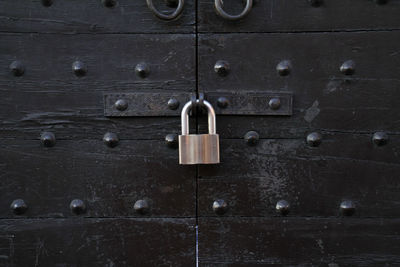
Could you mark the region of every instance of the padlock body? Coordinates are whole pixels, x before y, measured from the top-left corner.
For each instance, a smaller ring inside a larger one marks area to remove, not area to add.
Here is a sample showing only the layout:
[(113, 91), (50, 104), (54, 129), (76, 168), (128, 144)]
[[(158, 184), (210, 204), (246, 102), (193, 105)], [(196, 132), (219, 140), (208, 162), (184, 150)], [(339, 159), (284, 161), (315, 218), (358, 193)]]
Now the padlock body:
[(179, 135), (179, 160), (180, 164), (184, 165), (205, 164), (216, 164), (220, 163), (219, 138), (219, 134), (208, 134), (192, 135)]

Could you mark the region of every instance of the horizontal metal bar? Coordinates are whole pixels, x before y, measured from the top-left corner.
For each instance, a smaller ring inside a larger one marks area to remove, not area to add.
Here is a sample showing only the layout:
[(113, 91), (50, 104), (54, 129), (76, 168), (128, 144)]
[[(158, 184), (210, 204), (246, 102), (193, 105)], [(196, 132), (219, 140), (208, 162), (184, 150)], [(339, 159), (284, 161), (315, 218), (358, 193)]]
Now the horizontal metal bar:
[[(173, 93), (106, 93), (104, 96), (104, 115), (107, 117), (133, 117), (138, 116), (142, 117), (149, 116), (180, 116), (181, 110), (185, 103), (190, 101), (190, 94), (186, 93), (175, 94)], [(206, 93), (205, 97), (214, 107), (217, 115), (260, 115), (283, 116), (288, 116), (292, 115), (292, 109), (293, 95), (289, 92), (241, 92), (236, 93), (228, 92), (218, 92)], [(168, 103), (170, 99), (174, 99), (178, 101), (179, 105), (176, 109), (171, 109)], [(278, 103), (281, 103), (274, 109), (269, 104), (272, 99), (279, 99)], [(123, 100), (124, 105), (120, 106), (116, 105), (118, 100)], [(223, 97), (225, 106), (217, 100)]]

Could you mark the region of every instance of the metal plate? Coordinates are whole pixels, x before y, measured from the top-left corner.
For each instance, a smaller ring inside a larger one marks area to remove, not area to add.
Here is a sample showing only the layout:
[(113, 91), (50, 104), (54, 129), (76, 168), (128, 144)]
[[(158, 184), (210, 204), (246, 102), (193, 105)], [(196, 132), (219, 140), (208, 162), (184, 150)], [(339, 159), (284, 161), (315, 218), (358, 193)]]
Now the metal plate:
[[(104, 115), (107, 117), (123, 117), (146, 116), (180, 116), (181, 109), (186, 102), (190, 100), (190, 95), (186, 93), (177, 94), (165, 93), (113, 93), (109, 94), (104, 94)], [(291, 93), (287, 92), (248, 92), (242, 93), (239, 88), (236, 93), (228, 92), (218, 92), (207, 94), (205, 98), (213, 105), (217, 114), (224, 115), (263, 115), (286, 116), (292, 115), (292, 104), (293, 98)], [(116, 100), (124, 99), (128, 103), (128, 107), (123, 111), (118, 110), (115, 106)], [(269, 101), (273, 98), (279, 98), (281, 104), (279, 109), (274, 110), (269, 107)], [(168, 106), (169, 99), (175, 99), (179, 101), (180, 105), (176, 110), (171, 110)], [(218, 98), (225, 97), (229, 103), (225, 109), (218, 106)]]

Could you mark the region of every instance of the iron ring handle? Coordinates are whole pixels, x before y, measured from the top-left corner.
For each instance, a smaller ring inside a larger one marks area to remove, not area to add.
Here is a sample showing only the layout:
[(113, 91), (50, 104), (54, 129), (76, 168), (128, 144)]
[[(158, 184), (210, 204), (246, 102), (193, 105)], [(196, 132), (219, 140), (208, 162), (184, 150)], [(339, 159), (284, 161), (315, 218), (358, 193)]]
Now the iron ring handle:
[(172, 20), (176, 18), (182, 13), (184, 5), (184, 0), (179, 0), (178, 5), (176, 9), (173, 13), (169, 14), (163, 14), (158, 11), (155, 7), (152, 0), (146, 0), (148, 7), (155, 15), (157, 17), (163, 20)]
[(241, 14), (235, 15), (231, 15), (227, 13), (224, 11), (222, 5), (223, 5), (222, 1), (224, 0), (215, 0), (215, 7), (218, 14), (222, 17), (228, 20), (238, 20), (243, 18), (251, 11), (253, 3), (253, 0), (247, 0), (246, 5), (244, 9)]

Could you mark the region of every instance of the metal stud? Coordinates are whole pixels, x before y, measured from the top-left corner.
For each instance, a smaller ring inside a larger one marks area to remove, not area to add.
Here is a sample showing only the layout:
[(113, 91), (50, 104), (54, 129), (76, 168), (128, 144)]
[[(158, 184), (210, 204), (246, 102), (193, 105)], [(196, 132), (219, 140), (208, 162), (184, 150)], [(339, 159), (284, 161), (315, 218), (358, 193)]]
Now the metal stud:
[(135, 70), (136, 75), (141, 78), (146, 78), (150, 73), (150, 69), (148, 65), (149, 64), (144, 63), (140, 63), (136, 65)]
[(125, 111), (128, 107), (128, 102), (124, 99), (120, 99), (116, 101), (114, 105), (117, 110), (121, 111)]
[(375, 0), (375, 3), (379, 5), (383, 5), (387, 3), (389, 1), (387, 0)]
[(352, 202), (354, 201), (346, 200), (340, 204), (340, 208), (341, 212), (344, 216), (350, 216), (354, 214), (355, 212), (355, 204)]
[(313, 133), (308, 134), (306, 140), (308, 145), (312, 147), (317, 147), (321, 144), (322, 140), (322, 135), (320, 133), (316, 132), (311, 132)]
[(165, 141), (168, 147), (173, 148), (177, 148), (178, 146), (178, 135), (176, 134), (168, 134), (167, 136), (166, 134)]
[(41, 0), (42, 5), (46, 7), (48, 7), (52, 5), (53, 4), (53, 0)]
[(55, 135), (51, 132), (43, 132), (40, 138), (43, 145), (43, 146), (48, 147), (52, 147), (56, 144), (56, 140)]
[(10, 71), (11, 71), (14, 76), (18, 76), (18, 77), (23, 75), (25, 71), (25, 68), (21, 61), (15, 60), (17, 61), (13, 61), (9, 66)]
[(227, 76), (229, 74), (230, 70), (230, 66), (228, 62), (223, 60), (218, 60), (220, 61), (217, 61), (214, 67), (214, 70), (218, 75), (223, 76)]
[(343, 74), (348, 75), (353, 75), (355, 72), (355, 62), (353, 60), (350, 60), (346, 61), (341, 65), (340, 70)]
[(228, 205), (227, 204), (224, 200), (220, 199), (213, 201), (213, 203), (212, 208), (214, 212), (218, 215), (222, 215), (226, 213), (228, 209)]
[(27, 211), (28, 207), (23, 199), (16, 199), (11, 203), (10, 208), (13, 212), (13, 213), (17, 215), (21, 215), (25, 213)]
[(167, 104), (169, 109), (173, 110), (177, 110), (179, 108), (180, 104), (180, 102), (176, 99), (173, 98), (169, 99)]
[(167, 6), (170, 7), (176, 8), (178, 5), (179, 1), (177, 0), (164, 0)]
[(372, 139), (375, 145), (380, 146), (386, 145), (389, 139), (388, 135), (384, 132), (375, 132)]
[(81, 77), (86, 75), (87, 71), (87, 67), (83, 62), (79, 61), (74, 61), (72, 65), (72, 69), (76, 76)]
[(147, 201), (145, 200), (139, 200), (135, 202), (134, 206), (134, 210), (139, 214), (145, 215), (146, 214), (149, 212), (149, 205)]
[(317, 7), (318, 7), (322, 5), (323, 4), (323, 0), (308, 0), (308, 2), (312, 5), (310, 6)]
[(217, 100), (217, 106), (220, 108), (227, 108), (229, 104), (229, 100), (225, 97), (219, 97)]
[(103, 5), (106, 7), (111, 8), (115, 6), (117, 2), (116, 0), (102, 0)]
[(73, 214), (80, 215), (85, 213), (86, 211), (86, 206), (84, 202), (82, 200), (78, 199), (75, 199), (71, 201), (70, 205), (70, 209)]
[(270, 109), (274, 110), (278, 110), (280, 108), (281, 104), (281, 102), (279, 98), (272, 98), (271, 100), (270, 98), (269, 105)]
[(279, 75), (282, 76), (288, 76), (290, 74), (292, 66), (291, 67), (291, 62), (288, 60), (283, 60), (277, 65), (276, 69)]
[(288, 201), (284, 200), (281, 200), (277, 202), (276, 207), (277, 212), (278, 212), (282, 215), (284, 216), (288, 214), (290, 210), (290, 205)]
[(111, 133), (109, 132), (105, 134), (103, 138), (104, 143), (109, 147), (113, 148), (117, 146), (119, 142), (119, 140), (118, 136), (114, 133)]
[(245, 134), (244, 138), (246, 141), (248, 145), (252, 145), (252, 146), (257, 144), (259, 140), (259, 134), (257, 132), (253, 131), (250, 131)]

